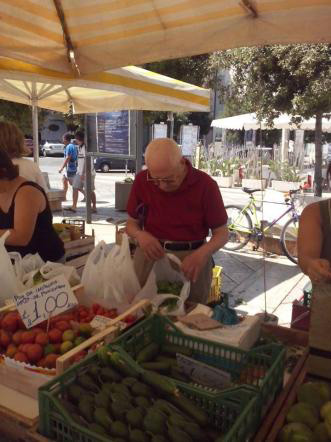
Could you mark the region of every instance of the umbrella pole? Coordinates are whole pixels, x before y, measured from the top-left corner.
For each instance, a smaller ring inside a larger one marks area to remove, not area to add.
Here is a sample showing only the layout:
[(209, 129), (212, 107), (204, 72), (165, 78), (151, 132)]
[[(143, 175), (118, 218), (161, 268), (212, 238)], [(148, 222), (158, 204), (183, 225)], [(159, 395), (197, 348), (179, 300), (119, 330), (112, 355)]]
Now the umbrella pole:
[(33, 148), (34, 156), (34, 161), (38, 166), (39, 162), (39, 145), (38, 124), (38, 109), (36, 100), (32, 100), (32, 120), (33, 134), (33, 138), (34, 150)]

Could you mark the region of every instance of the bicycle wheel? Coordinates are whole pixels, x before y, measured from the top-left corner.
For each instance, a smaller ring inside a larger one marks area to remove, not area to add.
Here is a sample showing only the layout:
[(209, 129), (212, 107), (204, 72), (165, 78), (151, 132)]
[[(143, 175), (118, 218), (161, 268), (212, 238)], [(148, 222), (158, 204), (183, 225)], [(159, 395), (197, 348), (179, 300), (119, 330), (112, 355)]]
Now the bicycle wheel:
[(247, 213), (242, 211), (242, 208), (233, 205), (229, 205), (225, 206), (226, 212), (227, 210), (228, 220), (227, 224), (229, 232), (228, 242), (222, 247), (226, 250), (233, 251), (238, 250), (244, 247), (248, 242), (250, 238), (252, 231), (252, 221), (250, 217)]
[(280, 242), (284, 253), (292, 262), (296, 264), (298, 263), (297, 244), (297, 240), (299, 225), (299, 217), (293, 218), (287, 221), (283, 228), (281, 232)]

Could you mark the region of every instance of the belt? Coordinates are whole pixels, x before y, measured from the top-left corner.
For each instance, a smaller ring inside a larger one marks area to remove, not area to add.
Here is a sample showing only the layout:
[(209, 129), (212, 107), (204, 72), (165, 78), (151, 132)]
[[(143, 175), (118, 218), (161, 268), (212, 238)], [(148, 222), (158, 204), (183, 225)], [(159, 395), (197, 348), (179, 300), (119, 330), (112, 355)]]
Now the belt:
[(176, 251), (194, 250), (198, 248), (204, 244), (204, 240), (198, 240), (200, 241), (182, 242), (162, 241), (160, 241), (160, 242), (162, 246), (165, 250)]

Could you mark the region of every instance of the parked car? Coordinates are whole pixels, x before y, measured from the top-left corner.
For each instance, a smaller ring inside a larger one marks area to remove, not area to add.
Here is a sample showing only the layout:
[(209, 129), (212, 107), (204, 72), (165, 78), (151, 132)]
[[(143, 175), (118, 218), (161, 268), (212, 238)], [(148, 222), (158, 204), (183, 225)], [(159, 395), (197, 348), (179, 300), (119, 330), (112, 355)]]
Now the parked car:
[(42, 147), (42, 154), (44, 157), (51, 156), (62, 156), (63, 158), (64, 152), (64, 144), (60, 142), (50, 142), (46, 141)]
[(113, 170), (126, 170), (126, 169), (131, 172), (135, 172), (135, 166), (136, 168), (135, 160), (129, 160), (112, 158), (98, 157), (94, 159), (94, 167), (96, 171), (100, 171), (105, 173), (109, 172)]

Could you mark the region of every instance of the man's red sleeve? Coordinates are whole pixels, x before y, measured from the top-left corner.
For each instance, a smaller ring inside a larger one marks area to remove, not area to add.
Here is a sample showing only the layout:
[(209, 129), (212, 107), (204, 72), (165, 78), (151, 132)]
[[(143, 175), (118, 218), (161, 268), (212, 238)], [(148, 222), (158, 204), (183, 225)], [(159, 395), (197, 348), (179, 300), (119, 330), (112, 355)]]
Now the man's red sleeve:
[(127, 212), (129, 216), (136, 219), (138, 218), (137, 209), (137, 208), (142, 201), (139, 197), (139, 185), (137, 177), (136, 178), (133, 183), (129, 197), (127, 205)]
[(204, 200), (204, 208), (205, 218), (207, 226), (211, 229), (220, 227), (227, 224), (228, 217), (226, 212), (221, 194), (217, 183), (213, 180), (211, 180), (206, 187), (206, 192)]

